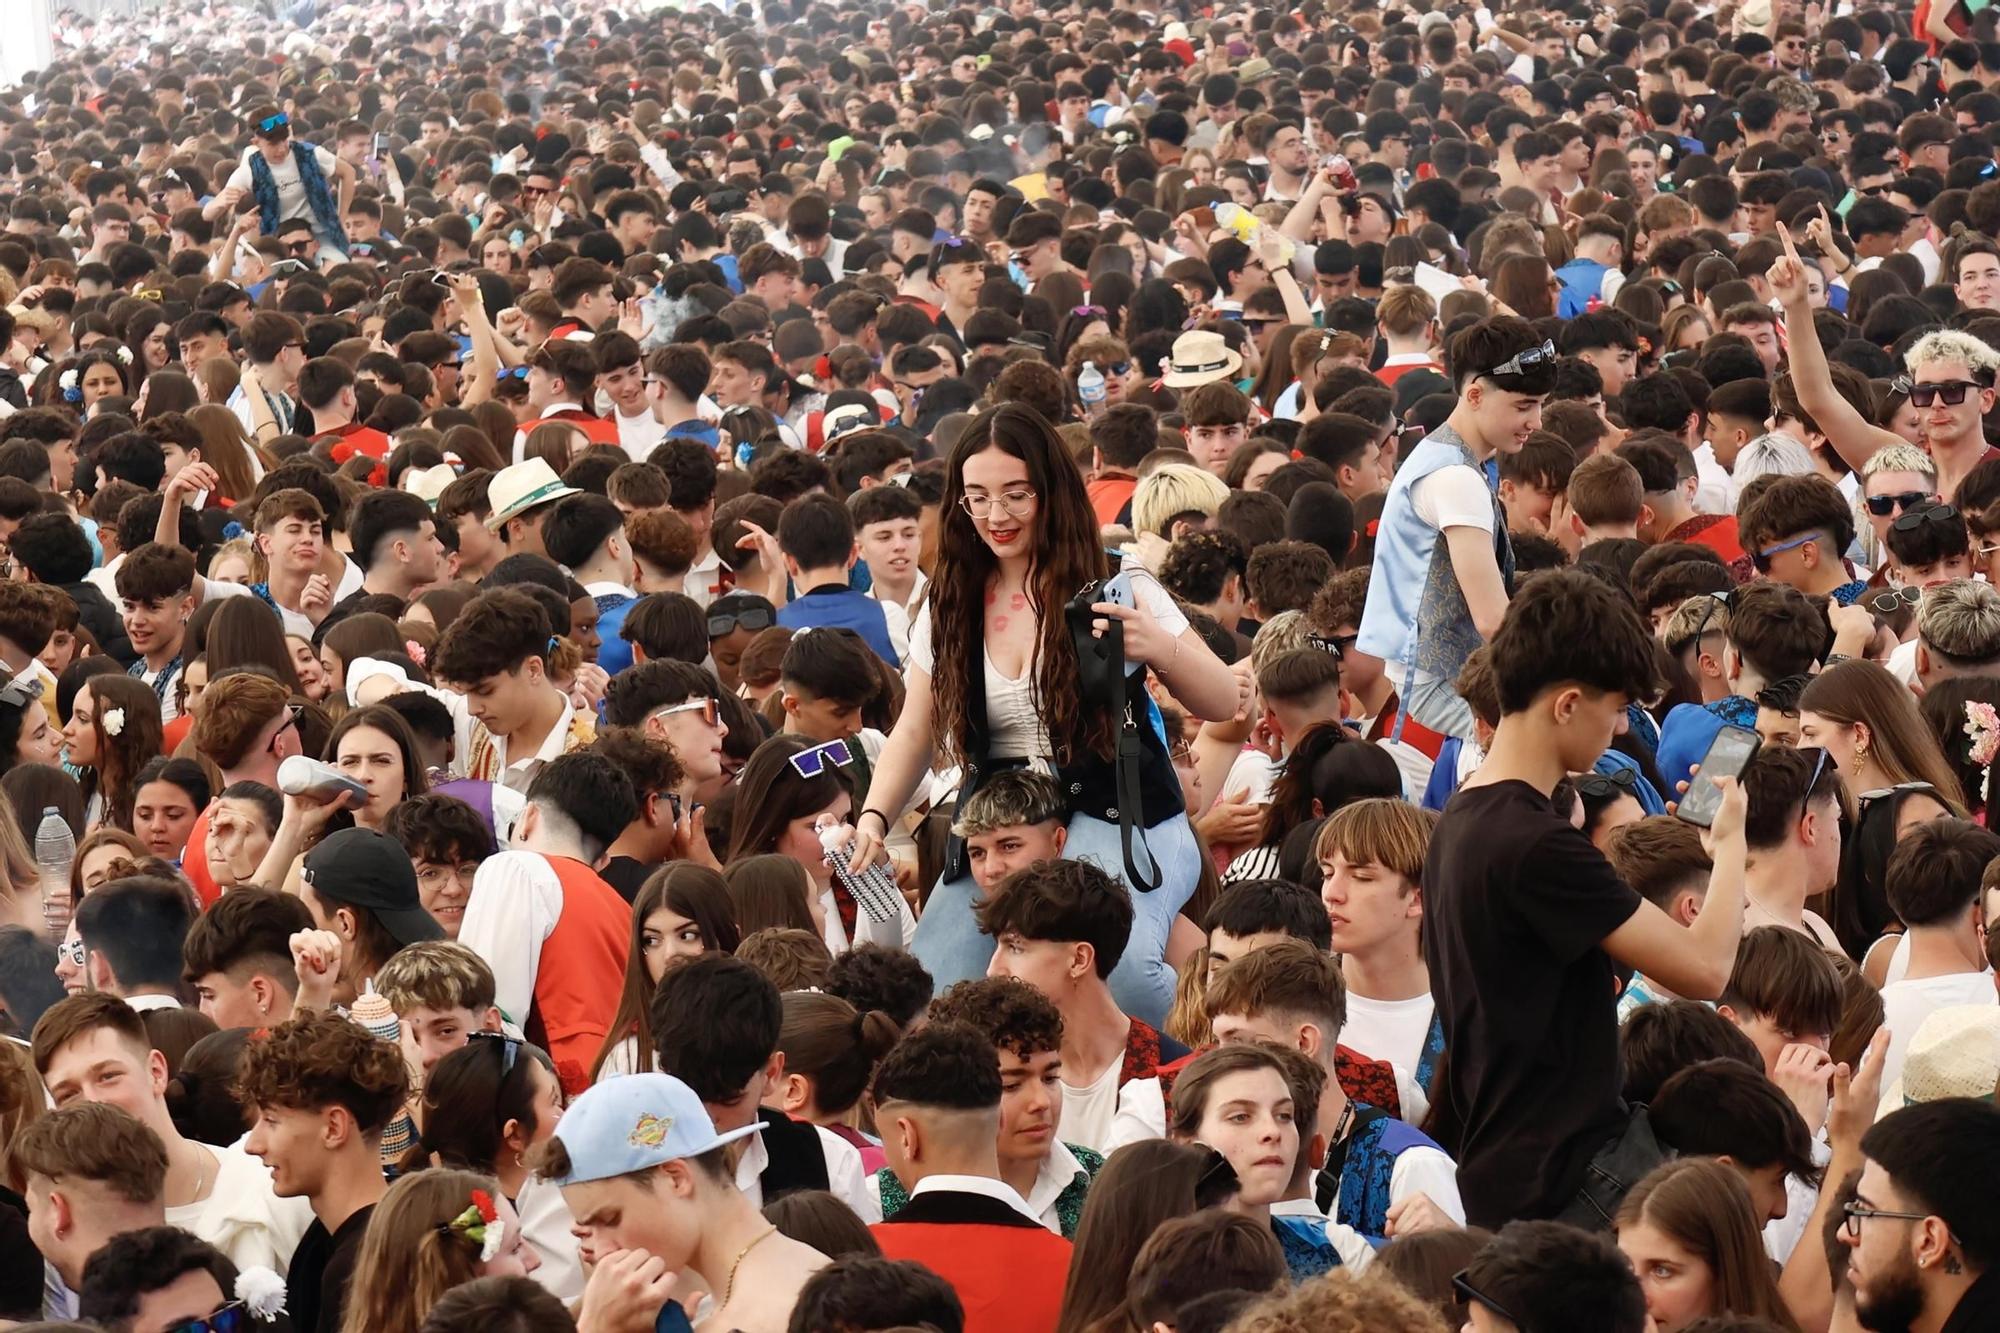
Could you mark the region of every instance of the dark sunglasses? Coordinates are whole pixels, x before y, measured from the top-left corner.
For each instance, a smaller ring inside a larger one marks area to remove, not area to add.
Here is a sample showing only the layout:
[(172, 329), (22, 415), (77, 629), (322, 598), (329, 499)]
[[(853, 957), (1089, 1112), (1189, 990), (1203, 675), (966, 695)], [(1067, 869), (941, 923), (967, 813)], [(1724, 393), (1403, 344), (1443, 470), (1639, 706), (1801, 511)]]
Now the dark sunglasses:
[(281, 113), (260, 120), (257, 124), (257, 128), (260, 133), (272, 137), (279, 137), (279, 131), (289, 134), (289, 119), (287, 114)]
[(789, 757), (788, 762), (795, 773), (803, 779), (812, 779), (827, 771), (828, 764), (841, 768), (852, 763), (852, 755), (846, 741), (835, 739), (815, 746)]
[(484, 1031), (477, 1031), (468, 1035), (468, 1044), (475, 1042), (496, 1042), (501, 1044), (502, 1056), (501, 1076), (503, 1080), (513, 1071), (522, 1045), (521, 1040), (500, 1032)]
[(1866, 497), (1865, 504), (1869, 513), (1878, 517), (1887, 517), (1899, 510), (1908, 510), (1932, 498), (1931, 492), (1902, 492)]
[(1580, 775), (1574, 779), (1574, 786), (1580, 795), (1589, 800), (1608, 800), (1624, 794), (1630, 794), (1635, 788), (1638, 775), (1635, 769), (1621, 768), (1609, 773), (1593, 772)]
[(751, 631), (760, 631), (770, 627), (774, 620), (773, 611), (763, 607), (750, 607), (741, 611), (712, 614), (707, 619), (708, 636), (712, 639), (723, 637), (739, 628)]
[(1946, 406), (1957, 406), (1964, 403), (1969, 392), (1982, 389), (1986, 386), (1974, 381), (1955, 380), (1928, 384), (1912, 384), (1908, 391), (1910, 404), (1920, 408), (1927, 408), (1940, 399)]
[(1894, 520), (1891, 528), (1896, 531), (1914, 532), (1930, 524), (1948, 527), (1962, 523), (1956, 507), (1946, 503), (1938, 503), (1910, 509)]
[(1554, 340), (1546, 340), (1541, 346), (1527, 349), (1493, 367), (1484, 374), (1489, 377), (1511, 376), (1521, 374), (1531, 367), (1554, 362), (1558, 355)]
[(239, 1333), (247, 1327), (249, 1320), (247, 1307), (243, 1301), (230, 1301), (204, 1317), (184, 1320), (168, 1327), (165, 1333)]

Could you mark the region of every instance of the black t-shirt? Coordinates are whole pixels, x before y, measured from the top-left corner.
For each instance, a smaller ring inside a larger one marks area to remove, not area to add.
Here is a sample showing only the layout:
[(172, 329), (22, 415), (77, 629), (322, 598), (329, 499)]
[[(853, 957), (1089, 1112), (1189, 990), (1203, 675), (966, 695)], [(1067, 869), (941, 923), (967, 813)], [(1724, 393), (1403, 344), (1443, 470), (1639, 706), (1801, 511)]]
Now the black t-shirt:
[(1521, 781), (1463, 788), (1448, 804), (1429, 845), (1423, 880), (1426, 897), (1424, 949), (1446, 1043), (1445, 1082), (1438, 1095), (1438, 1138), (1456, 1158), (1468, 1223), (1494, 1229), (1509, 1219), (1551, 1217), (1573, 1198), (1589, 1160), (1623, 1125), (1613, 963), (1598, 944), (1637, 911), (1641, 902), (1584, 835), (1557, 814), (1547, 797)]
[(348, 1286), (374, 1204), (358, 1209), (332, 1234), (316, 1216), (302, 1237), (288, 1266), (286, 1309), (296, 1333), (337, 1333), (342, 1323)]
[(644, 863), (630, 857), (619, 855), (610, 858), (598, 875), (629, 903), (634, 901), (639, 890), (657, 866)]

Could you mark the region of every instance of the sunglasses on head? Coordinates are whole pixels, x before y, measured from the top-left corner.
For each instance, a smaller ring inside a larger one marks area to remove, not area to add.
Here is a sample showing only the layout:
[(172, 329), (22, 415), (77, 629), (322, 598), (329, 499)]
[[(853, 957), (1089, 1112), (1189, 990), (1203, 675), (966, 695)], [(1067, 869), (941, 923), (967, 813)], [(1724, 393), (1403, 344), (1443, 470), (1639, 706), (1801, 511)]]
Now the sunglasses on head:
[(1485, 372), (1488, 377), (1512, 376), (1521, 374), (1532, 367), (1554, 362), (1558, 356), (1554, 340), (1545, 340), (1543, 344), (1523, 350)]
[(1621, 768), (1609, 773), (1593, 772), (1580, 775), (1574, 779), (1574, 785), (1579, 794), (1587, 799), (1596, 800), (1612, 799), (1621, 794), (1630, 794), (1635, 788), (1638, 774), (1635, 769)]
[(803, 779), (815, 778), (827, 771), (828, 765), (839, 767), (852, 763), (852, 755), (846, 740), (836, 739), (815, 746), (789, 757), (788, 762), (793, 771)]
[(288, 133), (289, 121), (288, 114), (280, 113), (260, 120), (257, 124), (258, 131), (263, 135), (276, 137), (280, 131)]
[(249, 1321), (247, 1306), (241, 1301), (230, 1301), (204, 1317), (185, 1320), (169, 1326), (165, 1333), (240, 1333), (247, 1328)]
[(468, 1043), (477, 1042), (496, 1042), (501, 1044), (502, 1056), (501, 1076), (503, 1080), (510, 1074), (515, 1066), (522, 1043), (521, 1039), (512, 1037), (502, 1032), (478, 1031), (468, 1035)]
[(770, 627), (774, 622), (773, 611), (763, 607), (750, 607), (740, 611), (711, 614), (707, 620), (708, 636), (712, 639), (723, 637), (736, 630), (760, 631)]
[(1950, 504), (1938, 503), (1910, 509), (1895, 519), (1892, 528), (1897, 531), (1914, 532), (1929, 524), (1951, 526), (1961, 521), (1957, 509)]
[(1771, 559), (1776, 555), (1821, 540), (1821, 533), (1814, 531), (1752, 552), (1753, 566), (1760, 572), (1768, 572)]
[(1899, 510), (1908, 510), (1931, 499), (1932, 495), (1928, 492), (1914, 491), (1868, 496), (1865, 501), (1868, 512), (1876, 517), (1887, 517)]

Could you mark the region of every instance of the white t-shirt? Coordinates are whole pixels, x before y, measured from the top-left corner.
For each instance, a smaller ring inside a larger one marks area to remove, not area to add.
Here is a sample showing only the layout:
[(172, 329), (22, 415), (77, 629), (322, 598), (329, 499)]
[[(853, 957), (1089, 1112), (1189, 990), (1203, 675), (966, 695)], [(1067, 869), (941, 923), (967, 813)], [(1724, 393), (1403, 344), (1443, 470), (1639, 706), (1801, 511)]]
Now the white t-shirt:
[(207, 1199), (165, 1209), (165, 1223), (191, 1233), (220, 1249), (240, 1270), (257, 1265), (284, 1274), (295, 1247), (314, 1218), (307, 1198), (280, 1199), (275, 1195), (268, 1170), (257, 1158), (230, 1146), (203, 1145), (220, 1164)]
[(1388, 1061), (1400, 1070), (1414, 1071), (1419, 1067), (1424, 1043), (1433, 1019), (1436, 1004), (1429, 994), (1406, 1000), (1375, 1000), (1349, 991), (1347, 997), (1347, 1020), (1340, 1031), (1341, 1044), (1372, 1059)]
[(1885, 1012), (1883, 1025), (1889, 1029), (1891, 1037), (1882, 1072), (1882, 1084), (1886, 1088), (1898, 1080), (1911, 1038), (1931, 1012), (1945, 1007), (1967, 1005), (1992, 1005), (2000, 1001), (1991, 971), (1974, 973), (1956, 973), (1914, 980), (1900, 980), (1882, 987), (1881, 995)]
[[(278, 215), (280, 220), (299, 218), (314, 220), (294, 154), (288, 151), (281, 162), (272, 165), (267, 161), (278, 195)], [(245, 153), (238, 167), (227, 180), (226, 185), (248, 192), (254, 187), (250, 156), (261, 152), (253, 145)], [(332, 188), (337, 165), (334, 155), (323, 147), (314, 147), (314, 160)]]
[(635, 416), (627, 416), (617, 411), (614, 405), (611, 415), (617, 426), (620, 444), (634, 461), (644, 462), (655, 447), (665, 440), (667, 426), (648, 411), (644, 411)]
[(1122, 1062), (1114, 1060), (1101, 1076), (1089, 1085), (1078, 1086), (1062, 1081), (1062, 1109), (1059, 1133), (1065, 1142), (1105, 1152), (1116, 1116)]
[(1495, 523), (1493, 495), (1480, 471), (1468, 466), (1452, 465), (1441, 468), (1418, 481), (1411, 489), (1411, 500), (1417, 516), (1441, 532), (1452, 527), (1472, 527), (1491, 534)]

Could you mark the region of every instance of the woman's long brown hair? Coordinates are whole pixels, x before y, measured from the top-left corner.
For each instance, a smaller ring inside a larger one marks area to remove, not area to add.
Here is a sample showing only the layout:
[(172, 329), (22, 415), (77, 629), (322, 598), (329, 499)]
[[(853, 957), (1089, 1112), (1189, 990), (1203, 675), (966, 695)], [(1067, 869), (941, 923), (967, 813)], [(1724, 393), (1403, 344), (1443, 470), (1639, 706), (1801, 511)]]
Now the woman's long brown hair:
[[(87, 681), (94, 700), (94, 720), (99, 752), (94, 771), (94, 787), (104, 800), (104, 823), (130, 831), (136, 791), (133, 780), (145, 763), (161, 752), (162, 732), (159, 701), (152, 687), (135, 677), (105, 673)], [(103, 720), (108, 710), (123, 710), (125, 719), (118, 735), (114, 737), (106, 731)]]
[(1032, 671), (1055, 758), (1067, 763), (1084, 748), (1108, 759), (1113, 753), (1119, 721), (1106, 712), (1073, 706), (1080, 693), (1077, 659), (1061, 609), (1087, 583), (1106, 578), (1111, 567), (1080, 471), (1051, 424), (1030, 407), (1008, 402), (981, 414), (966, 429), (950, 457), (943, 499), (937, 571), (928, 591), (934, 661), (932, 723), (937, 745), (951, 763), (965, 760), (971, 672), (984, 669), (984, 598), (999, 562), (962, 506), (965, 461), (988, 448), (996, 448), (1026, 463), (1030, 485), (1037, 497), (1034, 542), (1027, 582), (1028, 604), (1038, 620), (1038, 646)]
[(644, 939), (647, 919), (663, 906), (694, 923), (701, 930), (705, 950), (733, 954), (741, 938), (730, 911), (727, 889), (719, 873), (690, 862), (670, 862), (653, 873), (640, 888), (632, 906), (630, 943), (625, 983), (606, 1040), (591, 1069), (591, 1079), (596, 1082), (612, 1049), (629, 1037), (637, 1043), (633, 1072), (652, 1072), (655, 1058), (648, 1013), (656, 985), (646, 969)]

